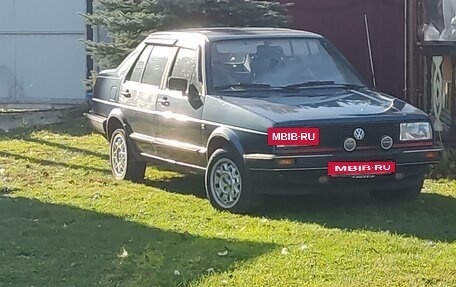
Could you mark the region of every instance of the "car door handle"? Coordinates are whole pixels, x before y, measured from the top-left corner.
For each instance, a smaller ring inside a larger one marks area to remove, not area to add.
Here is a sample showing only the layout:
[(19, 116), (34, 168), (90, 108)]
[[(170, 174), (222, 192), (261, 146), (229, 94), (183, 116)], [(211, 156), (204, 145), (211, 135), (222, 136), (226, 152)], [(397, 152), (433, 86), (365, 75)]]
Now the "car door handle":
[(161, 106), (165, 106), (166, 107), (170, 106), (170, 102), (168, 98), (166, 97), (162, 98), (164, 99), (159, 99), (158, 102)]
[(126, 98), (131, 98), (132, 96), (129, 90), (123, 90), (122, 92), (121, 90), (121, 95), (125, 97)]

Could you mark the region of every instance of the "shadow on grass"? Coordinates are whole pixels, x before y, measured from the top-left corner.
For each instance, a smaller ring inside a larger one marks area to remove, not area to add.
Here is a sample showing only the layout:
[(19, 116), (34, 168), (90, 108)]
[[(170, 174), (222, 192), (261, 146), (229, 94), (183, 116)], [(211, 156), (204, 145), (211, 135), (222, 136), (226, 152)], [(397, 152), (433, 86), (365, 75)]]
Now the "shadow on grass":
[(141, 182), (147, 186), (157, 188), (173, 193), (185, 195), (193, 195), (199, 198), (206, 198), (206, 195), (204, 183), (204, 176), (199, 174), (184, 174), (180, 177), (177, 177), (166, 180), (160, 180), (146, 179)]
[[(70, 122), (53, 125), (42, 128), (40, 129), (51, 132), (55, 134), (59, 134), (70, 135), (74, 137), (81, 136), (89, 135), (93, 133), (92, 129), (89, 126), (85, 119), (80, 119)], [(49, 140), (35, 138), (31, 136), (32, 131), (29, 130), (22, 134), (19, 134), (20, 138), (26, 141), (44, 145), (70, 151), (76, 152), (101, 158), (101, 159), (108, 160), (109, 158), (108, 154), (104, 154), (90, 150), (90, 146), (88, 149), (83, 149), (52, 141), (47, 141)]]
[(72, 169), (79, 170), (88, 170), (102, 173), (107, 174), (105, 175), (111, 174), (110, 170), (106, 169), (92, 167), (87, 165), (83, 165), (69, 164), (67, 163), (48, 160), (39, 159), (31, 157), (3, 151), (0, 151), (0, 156), (2, 157), (6, 157), (11, 158), (17, 160), (25, 160), (32, 163), (39, 164), (45, 166), (57, 166), (59, 167)]
[(47, 131), (55, 134), (68, 135), (78, 137), (92, 134), (93, 132), (88, 123), (86, 119), (81, 117), (73, 120), (44, 126), (31, 127), (14, 129), (7, 132), (0, 130), (0, 137), (12, 138), (17, 139), (26, 139), (30, 138), (32, 133), (38, 131)]
[[(0, 195), (0, 253), (1, 261), (8, 264), (0, 264), (0, 286), (184, 286), (197, 281), (203, 276), (226, 271), (232, 269), (240, 262), (253, 259), (275, 248), (274, 244), (264, 244), (242, 241), (231, 241), (214, 238), (205, 238), (189, 234), (176, 233), (129, 222), (117, 217), (92, 212), (66, 206), (47, 204), (39, 201), (21, 198), (9, 198)], [(227, 256), (220, 256), (216, 254), (226, 249), (230, 250)]]
[(64, 150), (68, 150), (74, 152), (80, 153), (86, 155), (95, 156), (93, 157), (98, 157), (104, 160), (109, 160), (109, 155), (96, 152), (92, 151), (88, 149), (83, 149), (55, 142), (42, 139), (32, 138), (31, 137), (24, 139), (28, 142), (31, 142), (57, 148)]
[[(284, 219), (307, 223), (313, 223), (330, 228), (334, 228), (351, 231), (362, 230), (368, 230), (376, 232), (383, 231), (421, 238), (427, 240), (451, 242), (456, 241), (456, 198), (432, 193), (423, 193), (418, 200), (407, 202), (382, 202), (374, 200), (366, 193), (351, 193), (339, 194), (335, 192), (330, 194), (299, 196), (265, 196), (259, 210), (253, 214), (279, 220)], [(148, 181), (144, 184), (167, 190), (174, 193), (185, 194), (191, 194), (201, 197), (205, 197), (204, 188), (204, 177), (196, 175), (190, 175), (161, 182)]]
[(83, 149), (60, 143), (39, 138), (33, 137), (32, 134), (38, 131), (46, 131), (50, 132), (54, 134), (69, 135), (73, 137), (83, 136), (92, 134), (92, 131), (84, 119), (79, 119), (69, 122), (56, 124), (38, 128), (36, 129), (26, 128), (28, 129), (18, 129), (8, 132), (4, 132), (0, 131), (0, 138), (9, 139), (17, 139), (25, 141), (48, 146), (79, 153), (93, 156), (98, 157), (104, 160), (109, 160), (109, 156), (106, 154), (104, 154), (90, 150), (90, 146), (88, 149)]
[(372, 199), (365, 193), (355, 193), (351, 194), (342, 194), (320, 195), (293, 197), (286, 196), (281, 198), (271, 197), (266, 199), (265, 211), (261, 212), (265, 216), (276, 219), (286, 219), (300, 222), (315, 223), (330, 228), (334, 228), (351, 231), (366, 230), (377, 232), (386, 231), (406, 236), (412, 236), (427, 240), (446, 242), (452, 242), (456, 240), (456, 199), (452, 197), (433, 193), (424, 193), (416, 200), (409, 201), (383, 202)]

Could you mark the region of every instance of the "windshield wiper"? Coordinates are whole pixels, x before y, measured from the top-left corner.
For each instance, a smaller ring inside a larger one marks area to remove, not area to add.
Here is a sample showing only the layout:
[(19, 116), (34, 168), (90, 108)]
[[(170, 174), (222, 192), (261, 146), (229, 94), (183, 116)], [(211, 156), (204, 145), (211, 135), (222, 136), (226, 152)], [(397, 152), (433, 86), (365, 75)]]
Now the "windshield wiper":
[(214, 89), (218, 91), (229, 90), (227, 89), (235, 90), (236, 88), (251, 89), (270, 89), (273, 87), (272, 86), (268, 84), (264, 84), (246, 83), (238, 83), (234, 84), (226, 85), (215, 87)]
[(336, 83), (333, 81), (307, 81), (309, 82), (305, 82), (297, 84), (289, 85), (284, 88), (289, 89), (298, 89), (302, 87), (306, 87), (321, 86), (333, 85)]
[(259, 90), (257, 91), (266, 90), (287, 90), (289, 91), (298, 90), (302, 88), (321, 87), (341, 87), (351, 89), (359, 89), (365, 87), (365, 86), (353, 84), (343, 83), (344, 84), (336, 83), (333, 81), (310, 81), (302, 83), (290, 85), (285, 87), (273, 86), (269, 84), (259, 83), (240, 83), (218, 86), (213, 88), (217, 91), (224, 91), (229, 90), (236, 91), (238, 87), (241, 91), (242, 89), (247, 90)]
[(367, 86), (357, 84), (343, 83), (341, 84), (334, 84), (337, 85), (341, 86), (351, 89), (361, 89), (366, 87)]
[(289, 85), (283, 88), (294, 90), (292, 89), (297, 89), (311, 87), (317, 87), (321, 86), (326, 87), (326, 86), (333, 87), (333, 86), (338, 87), (342, 86), (343, 87), (353, 89), (358, 89), (363, 87), (365, 86), (360, 85), (344, 83), (336, 83), (333, 81), (307, 81), (309, 82), (305, 82), (297, 84)]

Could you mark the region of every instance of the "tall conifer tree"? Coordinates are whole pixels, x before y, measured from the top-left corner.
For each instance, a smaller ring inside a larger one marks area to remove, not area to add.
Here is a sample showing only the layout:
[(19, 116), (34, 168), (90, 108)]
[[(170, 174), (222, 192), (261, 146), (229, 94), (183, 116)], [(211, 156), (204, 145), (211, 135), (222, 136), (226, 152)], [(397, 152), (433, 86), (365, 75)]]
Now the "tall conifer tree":
[(234, 26), (285, 26), (288, 20), (286, 13), (287, 5), (274, 1), (219, 0), (96, 0), (93, 14), (85, 16), (89, 24), (108, 32), (111, 42), (99, 42), (87, 41), (86, 45), (89, 53), (101, 68), (109, 68), (117, 66), (126, 55), (148, 34), (155, 31), (195, 27)]

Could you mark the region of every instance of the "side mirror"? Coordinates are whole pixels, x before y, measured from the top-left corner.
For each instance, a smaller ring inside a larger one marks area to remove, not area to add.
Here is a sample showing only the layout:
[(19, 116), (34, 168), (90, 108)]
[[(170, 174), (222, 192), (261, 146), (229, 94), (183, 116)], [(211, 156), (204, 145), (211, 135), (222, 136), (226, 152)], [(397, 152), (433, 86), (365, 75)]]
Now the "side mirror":
[(188, 82), (186, 79), (174, 77), (170, 77), (168, 81), (168, 86), (170, 90), (180, 91), (184, 93), (187, 91), (188, 86)]

